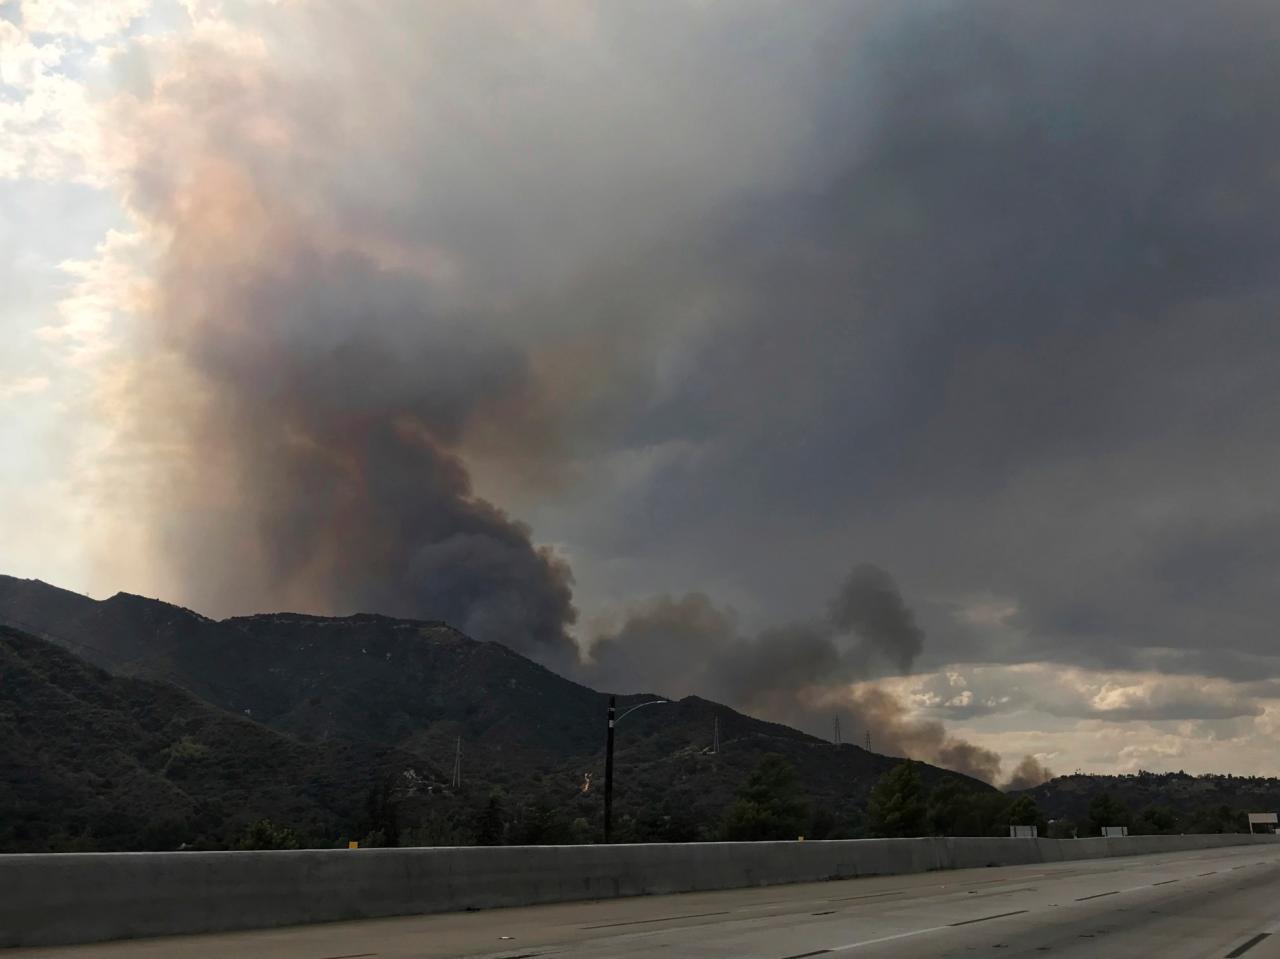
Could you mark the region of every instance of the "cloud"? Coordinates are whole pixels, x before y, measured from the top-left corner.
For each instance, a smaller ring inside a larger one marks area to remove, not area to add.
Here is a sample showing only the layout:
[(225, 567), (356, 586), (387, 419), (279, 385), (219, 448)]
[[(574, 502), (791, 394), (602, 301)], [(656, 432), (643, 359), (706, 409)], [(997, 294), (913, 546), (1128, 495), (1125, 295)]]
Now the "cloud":
[(22, 396), (43, 392), (49, 387), (50, 381), (47, 376), (39, 375), (17, 377), (6, 381), (0, 381), (0, 401)]
[(1261, 716), (1263, 699), (1275, 698), (1279, 690), (1274, 682), (1236, 682), (1212, 677), (1071, 668), (1044, 662), (1010, 666), (955, 664), (940, 672), (887, 681), (888, 685), (916, 709), (954, 720), (1032, 711), (1050, 716), (1069, 718), (1095, 718), (1118, 722), (1133, 720), (1153, 721), (1224, 720)]
[(47, 34), (71, 37), (85, 41), (101, 41), (122, 31), (143, 14), (152, 6), (153, 0), (96, 0), (90, 6), (71, 0), (22, 0), (20, 8), (23, 28), (31, 34)]

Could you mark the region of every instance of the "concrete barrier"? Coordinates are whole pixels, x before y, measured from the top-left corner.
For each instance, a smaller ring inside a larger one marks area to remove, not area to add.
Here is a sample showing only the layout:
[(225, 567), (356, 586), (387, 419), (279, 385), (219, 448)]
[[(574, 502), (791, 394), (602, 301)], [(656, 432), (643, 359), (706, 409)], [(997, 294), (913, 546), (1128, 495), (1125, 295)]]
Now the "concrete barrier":
[(1278, 841), (1270, 836), (1226, 835), (1067, 840), (987, 838), (939, 838), (792, 842), (536, 847), (433, 848), (256, 852), (0, 855), (0, 946), (53, 945), (556, 902), (720, 889), (959, 868), (1023, 864), (1200, 849)]

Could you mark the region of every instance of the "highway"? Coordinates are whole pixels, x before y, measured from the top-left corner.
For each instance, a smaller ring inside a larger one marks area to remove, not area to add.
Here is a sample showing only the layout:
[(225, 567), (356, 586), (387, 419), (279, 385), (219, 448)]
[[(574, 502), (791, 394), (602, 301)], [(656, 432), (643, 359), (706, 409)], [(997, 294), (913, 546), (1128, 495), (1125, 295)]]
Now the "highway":
[(863, 959), (965, 956), (1106, 957), (1280, 959), (1280, 848), (1279, 844), (1144, 856), (897, 876), (318, 925), (281, 929), (67, 947), (0, 950), (0, 959), (226, 959), (453, 959), (460, 956), (493, 959), (619, 959), (660, 956), (697, 959), (796, 959), (823, 956)]

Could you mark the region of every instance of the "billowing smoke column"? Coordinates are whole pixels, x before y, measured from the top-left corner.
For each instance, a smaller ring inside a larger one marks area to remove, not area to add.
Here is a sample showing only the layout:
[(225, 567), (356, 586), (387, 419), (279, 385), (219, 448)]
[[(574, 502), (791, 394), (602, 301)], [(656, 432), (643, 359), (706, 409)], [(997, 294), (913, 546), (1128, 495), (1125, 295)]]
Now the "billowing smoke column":
[[(341, 4), (252, 9), (238, 22), (203, 23), (190, 40), (130, 42), (119, 53), (123, 91), (103, 107), (128, 213), (155, 256), (147, 288), (118, 305), (140, 317), (109, 369), (95, 410), (113, 439), (92, 464), (105, 530), (103, 549), (111, 583), (171, 596), (213, 615), (285, 607), (325, 613), (365, 610), (446, 620), (478, 638), (500, 641), (551, 664), (566, 666), (577, 657), (567, 631), (576, 618), (567, 563), (533, 542), (531, 531), (474, 491), (469, 466), (477, 450), (487, 453), (495, 486), (514, 489), (559, 470), (557, 444), (568, 423), (592, 428), (595, 395), (638, 380), (618, 360), (659, 337), (639, 322), (631, 349), (616, 346), (631, 330), (616, 315), (623, 291), (650, 290), (661, 266), (621, 267), (631, 254), (777, 166), (789, 110), (760, 114), (732, 75), (719, 79), (719, 102), (692, 103), (682, 96), (706, 67), (697, 47), (720, 46), (723, 26), (684, 9), (699, 39), (688, 33), (661, 77), (610, 38), (638, 36), (663, 46), (670, 27), (662, 13), (595, 15), (550, 4), (528, 12), (537, 24), (514, 28), (506, 4), (398, 4), (371, 13)], [(722, 127), (703, 149), (687, 151), (713, 116)], [(585, 61), (567, 52), (583, 43), (617, 58)], [(732, 29), (766, 27), (757, 10)], [(631, 293), (644, 322), (660, 313)], [(565, 134), (580, 125), (595, 143)]]
[(146, 453), (151, 484), (138, 512), (152, 521), (156, 553), (167, 559), (185, 600), (210, 613), (288, 607), (327, 613), (366, 611), (447, 621), (477, 638), (500, 641), (551, 664), (567, 665), (577, 653), (565, 630), (575, 620), (569, 567), (549, 551), (532, 545), (529, 530), (474, 493), (458, 447), (467, 432), (534, 400), (526, 357), (465, 323), (414, 274), (384, 268), (369, 254), (307, 230), (241, 167), (196, 155), (197, 175), (171, 183), (162, 170), (145, 167), (135, 203), (168, 232), (148, 321), (137, 331), (136, 354), (124, 370), (128, 450)]
[(1014, 769), (1003, 788), (1010, 790), (1016, 790), (1029, 789), (1048, 781), (1054, 777), (1054, 773), (1034, 756), (1026, 755)]
[(731, 613), (716, 608), (706, 596), (660, 597), (633, 611), (617, 629), (599, 638), (591, 648), (591, 660), (583, 676), (602, 688), (651, 691), (673, 695), (696, 694), (723, 701), (754, 714), (824, 735), (836, 711), (847, 720), (846, 729), (870, 730), (875, 750), (929, 761), (993, 782), (1001, 763), (997, 754), (949, 735), (940, 722), (912, 718), (903, 703), (886, 691), (857, 683), (889, 667), (906, 673), (923, 649), (924, 635), (889, 573), (873, 565), (859, 565), (851, 572), (832, 601), (827, 618), (765, 630), (753, 637), (742, 637)]
[[(520, 357), (450, 326), (415, 292), (356, 257), (327, 256), (305, 248), (276, 249), (269, 271), (242, 264), (239, 275), (211, 285), (208, 249), (201, 247), (199, 264), (184, 263), (186, 252), (176, 245), (165, 288), (164, 312), (183, 319), (164, 330), (166, 343), (184, 360), (191, 387), (205, 392), (196, 423), (200, 472), (188, 478), (183, 509), (213, 505), (212, 527), (175, 530), (175, 554), (196, 560), (187, 580), (209, 585), (211, 606), (224, 607), (231, 598), (296, 603), (306, 608), (337, 612), (362, 610), (446, 620), (475, 637), (500, 641), (551, 662), (573, 652), (564, 630), (574, 619), (568, 566), (532, 545), (529, 530), (474, 494), (455, 445), (466, 428), (528, 387)], [(230, 500), (217, 502), (223, 486)]]

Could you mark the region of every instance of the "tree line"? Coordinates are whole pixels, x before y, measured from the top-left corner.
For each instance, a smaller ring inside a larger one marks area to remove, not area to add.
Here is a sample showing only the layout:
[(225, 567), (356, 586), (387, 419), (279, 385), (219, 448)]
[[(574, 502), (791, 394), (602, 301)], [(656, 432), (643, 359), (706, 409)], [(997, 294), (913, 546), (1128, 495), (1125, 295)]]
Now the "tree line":
[[(1087, 815), (1079, 820), (1047, 819), (1030, 794), (1011, 795), (972, 786), (959, 779), (944, 779), (931, 788), (925, 787), (918, 762), (904, 761), (883, 775), (871, 790), (865, 808), (842, 818), (812, 803), (804, 793), (794, 767), (780, 755), (766, 755), (744, 781), (735, 798), (717, 821), (697, 821), (685, 810), (664, 803), (637, 815), (622, 815), (615, 824), (614, 837), (619, 842), (747, 841), (955, 836), (1008, 836), (1010, 826), (1037, 826), (1039, 835), (1054, 838), (1098, 836), (1104, 826), (1126, 826), (1133, 835), (1248, 832), (1245, 815), (1225, 805), (1205, 806), (1186, 813), (1155, 804), (1135, 811), (1105, 791), (1091, 798)], [(542, 798), (522, 803), (500, 789), (491, 791), (474, 805), (438, 803), (406, 824), (393, 790), (383, 783), (369, 793), (364, 818), (350, 838), (364, 846), (522, 845), (586, 844), (601, 841), (600, 826), (586, 803), (553, 805)], [(317, 842), (277, 824), (261, 820), (251, 825), (239, 841), (238, 848), (261, 849), (347, 844), (348, 836), (333, 842)]]

